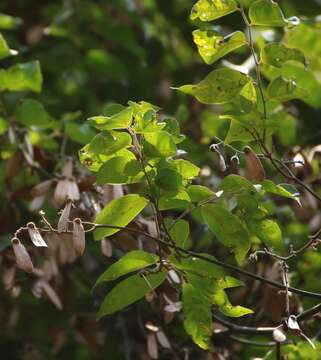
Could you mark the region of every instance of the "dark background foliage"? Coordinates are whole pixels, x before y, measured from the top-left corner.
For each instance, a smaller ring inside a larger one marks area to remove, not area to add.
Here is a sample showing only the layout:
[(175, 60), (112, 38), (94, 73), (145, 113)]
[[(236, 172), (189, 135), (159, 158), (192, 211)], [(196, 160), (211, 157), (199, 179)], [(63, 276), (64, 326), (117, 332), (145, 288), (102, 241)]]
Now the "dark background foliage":
[[(41, 134), (37, 147), (46, 171), (52, 172), (60, 155), (63, 127), (68, 137), (65, 153), (72, 156), (92, 138), (92, 132), (85, 121), (87, 117), (100, 114), (105, 105), (112, 102), (126, 104), (128, 100), (145, 100), (162, 107), (163, 111), (177, 117), (187, 138), (183, 146), (198, 165), (208, 165), (215, 168), (215, 162), (208, 148), (215, 136), (224, 134), (224, 125), (219, 130), (215, 113), (191, 98), (173, 91), (169, 87), (200, 81), (209, 71), (209, 67), (203, 64), (193, 43), (191, 33), (196, 27), (188, 20), (192, 1), (187, 0), (164, 1), (148, 0), (66, 0), (56, 1), (18, 0), (3, 0), (0, 4), (0, 12), (19, 18), (20, 24), (14, 29), (1, 29), (11, 48), (19, 50), (18, 56), (0, 61), (3, 68), (22, 61), (40, 60), (44, 81), (42, 94), (36, 96), (57, 123), (51, 134)], [(90, 244), (86, 258), (64, 267), (60, 291), (65, 307), (61, 312), (55, 309), (50, 302), (35, 298), (28, 289), (28, 280), (20, 273), (18, 279), (22, 286), (22, 294), (14, 299), (2, 287), (0, 291), (0, 353), (2, 359), (146, 359), (144, 337), (140, 327), (151, 315), (147, 305), (139, 304), (120, 314), (96, 323), (95, 314), (104, 292), (90, 293), (97, 276), (112, 261), (102, 255), (96, 244)], [(39, 174), (28, 171), (28, 165), (15, 164), (16, 169), (9, 170), (5, 153), (14, 151), (4, 138), (0, 136), (2, 157), (0, 164), (1, 198), (0, 224), (1, 248), (4, 252), (12, 234), (21, 224), (39, 217), (28, 210), (31, 189), (39, 180)], [(320, 143), (321, 133), (320, 106), (313, 108), (300, 101), (295, 101), (292, 107), (297, 119), (297, 135), (280, 146), (312, 146)], [(307, 198), (302, 209), (296, 209), (299, 220), (295, 218), (293, 211), (283, 204), (271, 204), (287, 235), (301, 244), (308, 232), (309, 217), (316, 205)], [(321, 254), (312, 252), (294, 263), (293, 282), (313, 291), (319, 288), (319, 275), (321, 267)], [(321, 5), (319, 0), (283, 0), (279, 2), (287, 16), (297, 15), (303, 18), (313, 18), (321, 12)], [(189, 345), (182, 326), (176, 318), (170, 325), (169, 333), (176, 337), (176, 349)], [(217, 22), (222, 31), (228, 33), (243, 27), (239, 17), (233, 14)], [(265, 354), (265, 350), (233, 345), (234, 358), (248, 359), (253, 355)], [(15, 93), (5, 93), (4, 98), (10, 112), (14, 111), (20, 96)], [(198, 248), (210, 249), (209, 241), (196, 224), (194, 232), (200, 237)], [(228, 57), (230, 62), (240, 63), (246, 59), (246, 53), (241, 50)], [(267, 296), (266, 310), (270, 310), (272, 295), (266, 290), (261, 296)], [(247, 293), (235, 294), (236, 299), (251, 295), (250, 287)], [(54, 207), (47, 205), (47, 211), (54, 216)], [(295, 130), (284, 128), (283, 137)], [(321, 68), (315, 70), (320, 81)], [(202, 358), (197, 351), (192, 359)], [(315, 55), (312, 47), (307, 57)], [(221, 252), (216, 243), (215, 252)], [(166, 354), (161, 358), (170, 359)], [(7, 175), (11, 171), (15, 176)]]

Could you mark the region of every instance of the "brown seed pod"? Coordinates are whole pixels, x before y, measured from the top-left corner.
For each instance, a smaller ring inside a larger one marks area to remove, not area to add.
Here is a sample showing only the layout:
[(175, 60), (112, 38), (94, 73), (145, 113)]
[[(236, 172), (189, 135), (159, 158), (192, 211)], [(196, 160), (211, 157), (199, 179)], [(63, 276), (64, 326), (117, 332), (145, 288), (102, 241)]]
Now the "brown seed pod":
[(16, 272), (16, 268), (15, 266), (11, 266), (9, 267), (4, 267), (4, 268), (1, 275), (2, 275), (2, 283), (3, 283), (6, 290), (11, 289), (14, 284)]
[(79, 255), (79, 256), (83, 254), (85, 249), (85, 233), (84, 228), (80, 219), (78, 218), (77, 218), (73, 220), (73, 243), (74, 249), (77, 255)]
[(18, 238), (14, 237), (11, 241), (16, 261), (17, 267), (29, 273), (33, 273), (34, 267), (32, 261), (29, 254), (24, 246), (20, 241)]
[(63, 308), (62, 302), (61, 301), (56, 292), (51, 286), (49, 283), (44, 280), (39, 280), (38, 283), (39, 288), (43, 291), (41, 292), (44, 293), (57, 309), (62, 310)]
[(103, 239), (101, 242), (101, 250), (102, 254), (109, 258), (109, 257), (113, 257), (112, 256), (113, 247), (111, 241), (108, 239)]
[(59, 233), (67, 231), (68, 227), (68, 222), (72, 205), (72, 201), (70, 200), (68, 200), (62, 212), (58, 222), (57, 228)]
[(285, 342), (287, 339), (286, 335), (284, 333), (280, 328), (276, 328), (273, 332), (273, 338), (276, 342), (281, 343)]
[(39, 231), (33, 222), (29, 222), (27, 225), (29, 235), (31, 240), (35, 246), (40, 247), (48, 247), (46, 243), (42, 237)]
[(156, 337), (154, 333), (149, 333), (147, 336), (147, 347), (148, 353), (151, 359), (158, 359), (158, 347)]
[(221, 153), (217, 153), (219, 154), (219, 167), (221, 172), (225, 172), (227, 168), (226, 165), (225, 160), (222, 154)]
[(263, 181), (265, 178), (265, 171), (262, 164), (260, 160), (254, 151), (248, 146), (247, 145), (244, 149), (245, 160), (246, 170), (246, 177), (248, 180), (255, 181)]
[(163, 348), (167, 349), (171, 349), (171, 345), (167, 337), (163, 331), (161, 330), (156, 333), (156, 337), (158, 341), (158, 342)]
[(71, 159), (69, 159), (67, 163), (64, 166), (62, 170), (62, 175), (67, 178), (71, 177), (73, 173), (73, 164)]
[(32, 188), (31, 193), (32, 197), (37, 197), (46, 194), (50, 188), (53, 182), (53, 180), (47, 180), (38, 184)]

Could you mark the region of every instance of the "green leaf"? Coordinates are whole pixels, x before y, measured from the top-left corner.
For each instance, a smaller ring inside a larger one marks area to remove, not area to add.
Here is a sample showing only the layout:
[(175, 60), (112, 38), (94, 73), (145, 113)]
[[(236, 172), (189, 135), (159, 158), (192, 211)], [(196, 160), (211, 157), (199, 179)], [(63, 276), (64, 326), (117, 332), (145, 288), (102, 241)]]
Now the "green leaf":
[(17, 29), (22, 23), (21, 19), (16, 17), (11, 16), (6, 14), (0, 13), (0, 29), (9, 30)]
[(175, 160), (171, 163), (175, 168), (177, 172), (181, 175), (183, 179), (187, 180), (191, 180), (198, 176), (200, 171), (200, 168), (190, 162), (190, 161), (182, 159), (178, 159), (176, 160)]
[(246, 112), (250, 112), (255, 109), (255, 107), (257, 103), (257, 93), (253, 81), (250, 80), (243, 88), (240, 93), (240, 105), (242, 110)]
[(165, 125), (162, 129), (167, 132), (171, 135), (173, 139), (176, 144), (180, 143), (185, 139), (185, 135), (183, 135), (180, 133), (180, 129), (179, 124), (177, 120), (171, 117), (167, 117), (163, 119), (162, 118), (162, 123), (158, 123), (158, 126), (160, 126), (160, 124), (165, 123)]
[(254, 224), (254, 229), (256, 236), (262, 240), (267, 246), (273, 248), (277, 250), (282, 250), (283, 248), (283, 243), (282, 234), (281, 230), (279, 226), (275, 221), (269, 219), (265, 219), (263, 220), (258, 222)]
[(243, 32), (237, 31), (225, 37), (214, 31), (210, 30), (194, 30), (193, 33), (193, 38), (195, 43), (198, 47), (199, 53), (205, 62), (207, 64), (211, 64), (223, 57), (234, 50), (239, 48), (247, 44), (246, 38)]
[(246, 190), (254, 192), (256, 192), (255, 188), (251, 182), (245, 178), (241, 176), (233, 174), (226, 176), (221, 182), (219, 188), (225, 192), (236, 193), (242, 192), (242, 191)]
[(172, 192), (167, 192), (162, 194), (159, 199), (159, 206), (160, 210), (164, 210), (175, 209), (183, 210), (189, 207), (191, 200), (187, 192), (183, 189), (179, 189), (178, 191)]
[(1, 33), (0, 34), (0, 60), (12, 55), (16, 54), (16, 52), (10, 49), (6, 41), (3, 37)]
[(238, 97), (241, 91), (244, 86), (248, 81), (248, 77), (240, 72), (227, 68), (222, 68), (215, 70), (206, 76), (206, 78), (199, 83), (195, 85), (186, 85), (176, 88), (181, 92), (192, 95), (197, 98), (198, 101), (205, 104), (222, 104), (233, 101)]
[(169, 133), (165, 131), (157, 131), (159, 132), (145, 133), (144, 137), (145, 141), (143, 146), (145, 155), (149, 157), (167, 157), (172, 156), (176, 154), (176, 145), (173, 139)]
[(214, 204), (207, 204), (202, 207), (202, 213), (203, 217), (209, 228), (216, 236), (219, 241), (224, 245), (233, 249), (238, 264), (242, 264), (250, 247), (249, 234), (247, 229), (243, 223), (238, 217), (227, 210), (221, 206)]
[(144, 297), (148, 293), (160, 286), (165, 279), (167, 274), (166, 272), (160, 272), (155, 274), (147, 275), (143, 277), (137, 274), (130, 277), (116, 285), (106, 296), (103, 302), (100, 307), (99, 311), (97, 315), (98, 319), (106, 315), (112, 314), (130, 305)]
[(113, 157), (105, 162), (100, 168), (97, 174), (97, 184), (131, 184), (139, 182), (145, 177), (140, 162), (136, 160), (135, 155), (129, 152), (127, 156), (117, 156)]
[[(94, 223), (114, 226), (118, 226), (123, 227), (127, 225), (145, 208), (149, 201), (145, 198), (137, 194), (130, 194), (113, 200), (105, 206), (105, 207), (97, 216)], [(95, 240), (100, 240), (105, 237), (110, 236), (120, 231), (119, 229), (107, 228), (99, 228), (94, 231), (94, 236)]]
[(321, 108), (321, 84), (317, 78), (317, 74), (313, 73), (312, 71), (308, 70), (301, 64), (293, 62), (285, 62), (281, 68), (274, 67), (263, 64), (262, 68), (262, 72), (267, 79), (272, 80), (280, 76), (282, 76), (287, 79), (294, 79), (297, 85), (300, 89), (304, 89), (306, 94), (299, 99), (315, 108)]
[(11, 67), (7, 70), (0, 69), (0, 90), (19, 91), (25, 91), (29, 90), (37, 93), (41, 92), (42, 84), (42, 76), (40, 67), (40, 63), (37, 61), (32, 61), (32, 62), (17, 64)]
[(288, 23), (283, 14), (281, 9), (278, 4), (271, 0), (258, 0), (251, 4), (249, 11), (249, 17), (252, 25), (256, 25), (265, 26), (269, 27), (270, 26), (282, 27), (287, 25)]
[[(211, 278), (220, 279), (224, 277), (224, 270), (220, 266), (210, 262), (194, 257), (192, 257), (177, 259), (173, 256), (171, 256), (171, 261), (177, 269), (193, 274), (206, 278)], [(208, 254), (204, 254), (200, 253), (199, 255), (201, 255), (211, 260), (216, 261), (215, 257)]]
[(267, 94), (270, 99), (274, 99), (280, 101), (288, 101), (294, 99), (303, 99), (308, 96), (308, 92), (303, 88), (298, 85), (294, 78), (292, 79), (288, 79), (282, 76), (279, 76), (270, 83), (267, 88)]
[(202, 21), (211, 21), (219, 18), (234, 12), (237, 10), (237, 3), (233, 0), (200, 0), (193, 6), (190, 18), (194, 20), (198, 18)]
[(92, 128), (86, 123), (81, 124), (73, 122), (68, 122), (66, 126), (66, 132), (71, 140), (72, 140), (77, 143), (82, 144), (86, 144), (91, 141), (91, 139), (95, 136), (96, 132), (94, 132)]
[(185, 315), (184, 326), (186, 331), (192, 338), (195, 343), (203, 349), (208, 349), (210, 344), (210, 340), (213, 333), (212, 317), (211, 306), (211, 302), (205, 297), (200, 294), (199, 291), (190, 284), (184, 283), (183, 286), (182, 295), (183, 311)]
[(235, 113), (227, 114), (220, 117), (223, 119), (231, 119), (229, 130), (227, 135), (225, 139), (225, 143), (230, 143), (238, 141), (245, 142), (253, 142), (254, 138), (253, 135), (255, 129), (255, 133), (262, 136), (265, 128), (266, 137), (272, 134), (278, 129), (278, 125), (275, 119), (271, 117), (263, 121), (262, 115), (256, 111), (252, 111), (252, 112), (244, 114), (244, 113)]
[(118, 279), (120, 277), (127, 274), (149, 266), (155, 264), (160, 259), (157, 255), (149, 253), (139, 250), (134, 250), (124, 255), (121, 259), (109, 266), (107, 270), (99, 276), (96, 282), (95, 286), (103, 282), (106, 282)]
[(126, 132), (114, 131), (104, 131), (93, 138), (89, 145), (89, 150), (97, 154), (111, 155), (120, 150), (124, 148), (130, 147), (132, 143), (132, 139), (130, 135)]
[(155, 184), (159, 187), (164, 190), (171, 191), (177, 191), (182, 185), (183, 178), (182, 178), (181, 174), (174, 170), (168, 168), (164, 168), (159, 170), (155, 179)]
[(133, 116), (133, 108), (129, 107), (111, 116), (100, 116), (92, 117), (88, 119), (95, 127), (101, 130), (125, 129), (131, 125)]
[(174, 223), (172, 219), (166, 218), (165, 220), (165, 224), (172, 238), (175, 242), (177, 246), (186, 249), (189, 244), (188, 240), (189, 238), (189, 224), (186, 220), (181, 219), (175, 222)]
[(0, 135), (3, 135), (7, 130), (9, 126), (8, 125), (7, 121), (2, 117), (0, 117)]
[(306, 63), (305, 57), (303, 53), (299, 49), (286, 47), (283, 43), (270, 43), (263, 47), (261, 51), (261, 60), (263, 63), (277, 67), (281, 67), (285, 62), (290, 61), (296, 61), (301, 63), (305, 65)]
[(187, 188), (187, 191), (190, 197), (192, 202), (197, 203), (208, 199), (215, 194), (213, 191), (206, 187), (201, 185), (192, 185)]
[(298, 196), (299, 195), (296, 189), (292, 189), (295, 190), (291, 192), (287, 190), (284, 186), (275, 184), (273, 181), (267, 179), (262, 182), (262, 186), (265, 191), (271, 193), (294, 200), (300, 203)]
[(51, 118), (41, 103), (33, 99), (25, 99), (18, 107), (15, 112), (15, 116), (18, 122), (26, 126), (35, 126), (45, 128), (51, 126)]
[(217, 289), (214, 294), (213, 297), (213, 301), (219, 308), (220, 312), (229, 317), (241, 317), (245, 315), (251, 314), (254, 312), (250, 309), (246, 308), (239, 305), (234, 306), (231, 304), (225, 291)]

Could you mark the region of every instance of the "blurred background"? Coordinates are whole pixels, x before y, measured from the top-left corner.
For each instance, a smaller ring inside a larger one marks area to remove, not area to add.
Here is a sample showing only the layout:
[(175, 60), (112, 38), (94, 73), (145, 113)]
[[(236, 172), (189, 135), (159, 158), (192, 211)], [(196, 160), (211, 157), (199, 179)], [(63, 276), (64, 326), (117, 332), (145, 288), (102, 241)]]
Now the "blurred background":
[[(200, 104), (192, 98), (176, 92), (169, 87), (200, 81), (213, 67), (203, 63), (193, 42), (192, 31), (198, 27), (189, 20), (189, 13), (194, 2), (189, 0), (55, 0), (2, 0), (0, 4), (0, 30), (10, 47), (18, 51), (17, 56), (1, 60), (1, 66), (5, 68), (15, 63), (40, 60), (43, 77), (43, 90), (37, 97), (57, 124), (51, 133), (43, 132), (33, 134), (33, 146), (54, 155), (60, 151), (60, 128), (62, 123), (68, 137), (66, 154), (74, 154), (93, 137), (93, 131), (85, 121), (87, 117), (101, 114), (107, 104), (144, 100), (160, 106), (165, 113), (176, 116), (186, 137), (183, 146), (197, 165), (213, 165), (208, 146), (217, 136), (224, 137), (227, 125), (219, 119), (215, 109)], [(26, 290), (15, 296), (0, 288), (0, 357), (6, 359), (78, 359), (149, 359), (140, 336), (136, 333), (137, 319), (136, 309), (96, 324), (95, 315), (101, 297), (92, 295), (91, 288), (97, 275), (109, 262), (94, 247), (86, 260), (65, 266), (62, 292), (66, 309), (60, 313), (48, 302), (36, 299)], [(311, 101), (295, 101), (289, 106), (296, 119), (287, 121), (278, 137), (280, 149), (308, 144), (311, 148), (321, 142), (321, 0), (279, 0), (287, 17), (299, 16), (317, 39), (314, 47), (301, 47), (310, 62), (309, 83), (315, 96)], [(31, 215), (28, 209), (30, 188), (39, 180), (17, 168), (13, 179), (9, 178), (7, 160), (14, 151), (7, 146), (4, 137), (0, 137), (2, 156), (0, 163), (0, 251), (5, 252), (12, 233), (17, 227), (36, 215)], [(298, 274), (293, 278), (313, 291), (318, 285), (321, 266), (321, 254), (315, 253), (297, 265), (298, 272), (306, 272), (303, 281)], [(287, 208), (278, 209), (280, 219), (287, 219), (286, 235), (297, 236), (299, 243), (308, 234), (309, 209), (315, 205), (308, 203), (305, 214), (300, 214), (303, 224), (296, 221)], [(236, 30), (244, 30), (239, 14), (232, 14), (214, 23), (213, 27), (226, 34)], [(239, 65), (249, 56), (244, 48), (228, 56), (228, 61)], [(19, 93), (5, 93), (4, 98), (10, 112), (14, 110)], [(181, 326), (174, 321), (171, 332), (184, 342)], [(19, 274), (18, 280), (23, 284), (25, 275)], [(241, 350), (236, 351), (252, 351), (257, 355), (259, 349)], [(245, 353), (244, 360), (251, 356)], [(296, 41), (300, 43), (300, 32)], [(196, 355), (190, 359), (201, 358)]]

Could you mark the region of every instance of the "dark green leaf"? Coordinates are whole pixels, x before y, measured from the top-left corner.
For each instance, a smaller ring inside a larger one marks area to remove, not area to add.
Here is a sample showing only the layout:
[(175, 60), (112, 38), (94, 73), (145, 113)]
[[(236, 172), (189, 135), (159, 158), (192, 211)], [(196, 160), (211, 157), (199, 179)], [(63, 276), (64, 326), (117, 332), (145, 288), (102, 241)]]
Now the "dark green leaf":
[(280, 26), (282, 27), (287, 25), (288, 23), (283, 14), (281, 9), (278, 4), (271, 0), (258, 0), (251, 4), (249, 11), (250, 20), (253, 25), (270, 26), (276, 26), (276, 27)]
[(249, 236), (248, 231), (245, 226), (242, 222), (238, 217), (219, 205), (213, 204), (207, 204), (202, 207), (202, 214), (211, 231), (215, 234), (218, 240), (224, 245), (233, 249), (236, 259), (239, 264), (242, 264), (247, 253), (250, 247)]
[(281, 101), (287, 101), (299, 98), (303, 99), (308, 96), (308, 92), (303, 88), (298, 85), (295, 79), (288, 79), (282, 76), (276, 78), (269, 84), (267, 89), (267, 93), (270, 99), (273, 99)]
[(97, 315), (98, 318), (114, 313), (130, 305), (144, 297), (148, 293), (152, 291), (159, 286), (160, 286), (165, 279), (167, 274), (166, 272), (160, 272), (155, 274), (147, 275), (143, 277), (137, 274), (130, 277), (116, 285), (106, 296), (101, 306)]
[(187, 188), (187, 191), (190, 197), (192, 202), (198, 202), (206, 200), (215, 194), (213, 191), (206, 187), (201, 185), (192, 185)]
[(96, 282), (95, 286), (103, 282), (115, 280), (120, 277), (127, 274), (138, 270), (154, 264), (160, 259), (157, 255), (149, 253), (139, 250), (135, 250), (126, 254), (119, 260), (113, 264), (109, 266), (107, 270), (99, 276)]
[(33, 99), (25, 99), (21, 105), (16, 109), (15, 115), (18, 122), (26, 126), (36, 126), (44, 128), (51, 126), (51, 118), (41, 103)]

